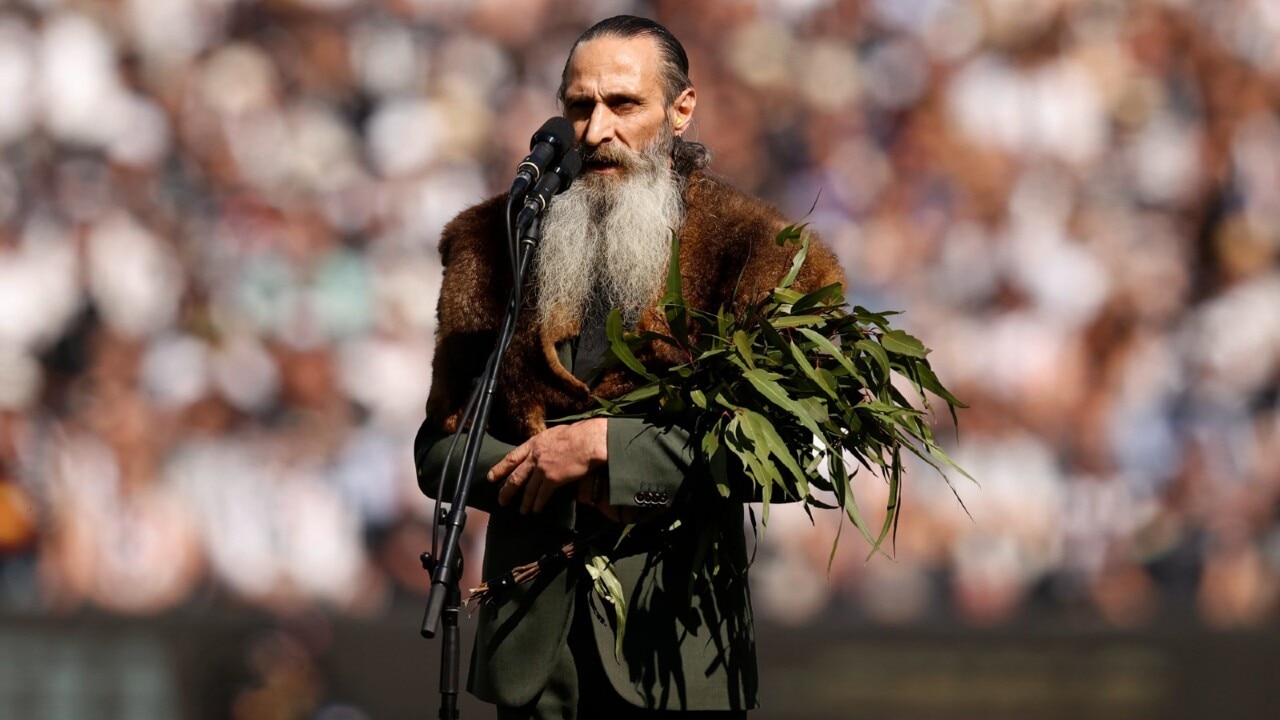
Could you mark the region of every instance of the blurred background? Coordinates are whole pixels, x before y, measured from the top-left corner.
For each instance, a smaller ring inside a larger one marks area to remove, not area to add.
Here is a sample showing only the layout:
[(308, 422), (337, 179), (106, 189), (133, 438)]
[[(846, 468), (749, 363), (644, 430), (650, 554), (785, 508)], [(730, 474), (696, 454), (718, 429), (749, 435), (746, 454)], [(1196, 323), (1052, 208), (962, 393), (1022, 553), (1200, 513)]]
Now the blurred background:
[[(439, 276), (438, 232), (455, 212), (506, 187), (534, 129), (557, 111), (553, 97), (570, 42), (593, 21), (618, 13), (644, 14), (667, 24), (686, 45), (700, 101), (691, 136), (712, 146), (718, 172), (813, 226), (842, 257), (855, 303), (889, 311), (928, 344), (939, 376), (968, 404), (957, 435), (940, 417), (939, 435), (979, 483), (951, 477), (968, 515), (940, 475), (913, 467), (892, 558), (865, 559), (868, 547), (848, 531), (827, 571), (838, 519), (774, 509), (753, 569), (767, 718), (1273, 717), (1280, 693), (1265, 669), (1280, 663), (1280, 9), (1276, 0), (582, 0), (5, 0), (0, 6), (0, 716), (18, 718), (434, 718), (438, 645), (416, 636), (428, 579), (417, 560), (430, 543), (430, 505), (417, 491), (410, 449), (428, 389)], [(478, 567), (484, 516), (473, 513), (466, 553)], [(880, 482), (866, 479), (864, 508), (884, 496)]]

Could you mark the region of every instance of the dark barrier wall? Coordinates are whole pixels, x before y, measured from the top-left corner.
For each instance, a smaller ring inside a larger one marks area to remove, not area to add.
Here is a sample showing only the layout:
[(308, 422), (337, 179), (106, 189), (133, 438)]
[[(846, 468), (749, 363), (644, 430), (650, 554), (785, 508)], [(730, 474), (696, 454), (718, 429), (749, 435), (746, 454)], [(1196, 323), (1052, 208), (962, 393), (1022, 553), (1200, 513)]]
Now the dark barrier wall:
[[(1209, 633), (1187, 625), (1133, 633), (1067, 627), (1064, 623), (1042, 623), (990, 632), (922, 627), (894, 630), (870, 627), (842, 629), (763, 627), (760, 637), (764, 707), (752, 716), (758, 720), (779, 719), (973, 720), (1076, 719), (1274, 718), (1280, 705), (1280, 689), (1273, 672), (1280, 664), (1280, 627), (1249, 633)], [(308, 718), (344, 720), (436, 717), (439, 645), (416, 637), (417, 610), (408, 607), (386, 618), (368, 623), (315, 615), (282, 624), (259, 614), (172, 617), (146, 623), (93, 616), (68, 619), (0, 618), (0, 718), (93, 718), (97, 720), (213, 720), (223, 718)], [(465, 696), (462, 717), (491, 717), (492, 710)]]
[[(507, 186), (533, 130), (549, 116), (571, 40), (606, 13), (636, 12), (666, 23), (687, 46), (699, 105), (688, 135), (714, 150), (713, 169), (822, 234), (849, 274), (852, 301), (896, 316), (930, 346), (936, 372), (971, 408), (938, 434), (980, 484), (956, 483), (968, 514), (929, 467), (909, 468), (894, 560), (872, 559), (850, 529), (831, 563), (834, 518), (775, 507), (750, 578), (763, 641), (765, 718), (1280, 718), (1274, 687), (1280, 596), (1280, 5), (1271, 0), (307, 0), (0, 0), (0, 719), (201, 718), (340, 720), (434, 717), (435, 647), (416, 638), (419, 608), (396, 604), (426, 584), (417, 556), (430, 546), (430, 507), (417, 490), (410, 449), (431, 381), (441, 228), (461, 209)], [(467, 523), (468, 588), (475, 585), (485, 523)], [(884, 483), (861, 474), (865, 510), (882, 502)]]

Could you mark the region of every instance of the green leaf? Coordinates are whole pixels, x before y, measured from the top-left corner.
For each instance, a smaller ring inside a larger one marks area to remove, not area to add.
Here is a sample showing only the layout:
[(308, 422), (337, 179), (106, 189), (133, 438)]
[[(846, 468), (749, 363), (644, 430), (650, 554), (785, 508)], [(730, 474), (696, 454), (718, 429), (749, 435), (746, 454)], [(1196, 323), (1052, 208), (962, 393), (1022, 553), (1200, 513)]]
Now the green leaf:
[[(614, 402), (615, 407), (622, 404), (629, 403), (637, 403), (654, 397), (658, 395), (661, 388), (661, 383), (654, 382), (640, 387), (616, 399)], [(602, 398), (597, 398), (598, 401), (605, 402)]]
[(856, 350), (861, 350), (873, 358), (880, 369), (882, 378), (888, 378), (890, 371), (889, 360), (884, 348), (879, 344), (870, 340), (863, 339), (856, 342), (854, 346)]
[(752, 350), (752, 344), (751, 340), (743, 330), (738, 330), (733, 333), (732, 339), (738, 353), (748, 367), (755, 368), (754, 360), (755, 354)]
[(744, 428), (750, 428), (755, 439), (790, 472), (796, 483), (794, 489), (788, 489), (788, 494), (797, 499), (807, 498), (809, 494), (807, 478), (792, 454), (790, 449), (777, 432), (774, 426), (765, 416), (750, 410), (744, 410)]
[(610, 349), (615, 357), (634, 372), (651, 381), (656, 381), (658, 378), (647, 370), (644, 366), (634, 355), (624, 335), (622, 318), (619, 309), (614, 309), (610, 314), (606, 323), (606, 334), (610, 342)]
[(928, 362), (921, 362), (916, 365), (919, 375), (921, 387), (944, 399), (952, 408), (964, 408), (968, 407), (943, 386), (933, 371)]
[(771, 294), (774, 301), (786, 305), (792, 305), (805, 296), (797, 291), (782, 287), (778, 287), (773, 290)]
[(889, 487), (886, 502), (886, 516), (877, 540), (877, 545), (889, 534), (892, 528), (896, 539), (896, 531), (898, 514), (900, 507), (900, 488), (902, 468), (901, 457), (899, 446), (895, 446), (892, 452), (888, 477)]
[(837, 399), (834, 380), (830, 378), (830, 374), (824, 377), (817, 372), (804, 355), (803, 351), (797, 345), (790, 345), (791, 354), (796, 366), (800, 368), (808, 377), (832, 399)]
[(728, 475), (728, 452), (724, 446), (719, 446), (715, 452), (709, 455), (709, 468), (718, 493), (724, 498), (728, 498), (731, 491)]
[(789, 225), (781, 229), (775, 237), (775, 244), (780, 247), (788, 243), (796, 243), (802, 238), (803, 232), (807, 226), (807, 223), (798, 225)]
[(695, 362), (695, 366), (715, 358), (726, 352), (721, 339), (715, 338), (715, 344), (712, 348), (705, 351), (696, 357)]
[(694, 405), (700, 409), (704, 410), (708, 408), (708, 402), (705, 393), (701, 390), (695, 388), (689, 392), (690, 399)]
[(772, 497), (772, 483), (766, 483), (761, 486), (761, 521), (762, 527), (767, 525)]
[(818, 332), (808, 328), (802, 328), (798, 330), (802, 335), (820, 348), (825, 354), (833, 358), (849, 371), (853, 375), (857, 376), (857, 372), (853, 364), (845, 354), (832, 340)]
[(592, 579), (595, 591), (602, 600), (613, 606), (617, 622), (615, 634), (615, 659), (620, 659), (626, 624), (626, 614), (627, 598), (614, 568), (608, 557), (603, 554), (592, 554), (583, 565)]
[(851, 522), (872, 546), (871, 552), (873, 556), (880, 548), (880, 539), (873, 538), (861, 513), (849, 483), (849, 477), (842, 457), (837, 453), (833, 453), (829, 465), (833, 470), (839, 469), (839, 479), (833, 482), (843, 507)]
[(706, 559), (713, 545), (718, 542), (713, 532), (704, 531), (699, 533), (690, 568), (687, 589), (687, 597), (694, 597), (697, 582), (702, 576), (702, 569), (706, 563)]
[(889, 328), (888, 316), (899, 314), (895, 311), (890, 311), (874, 313), (861, 306), (855, 306), (851, 314), (862, 324), (872, 323), (883, 331)]
[(909, 357), (924, 358), (928, 352), (919, 340), (903, 331), (896, 329), (885, 330), (881, 338), (881, 343), (886, 351), (901, 355), (905, 355)]
[(790, 413), (798, 419), (804, 427), (814, 435), (820, 437), (825, 437), (817, 425), (804, 409), (783, 390), (770, 376), (771, 374), (757, 369), (749, 371), (743, 374), (756, 390), (771, 403)]
[(682, 347), (674, 337), (661, 333), (649, 330), (645, 330), (634, 334), (634, 339), (643, 342), (662, 342), (675, 347)]
[(730, 422), (730, 430), (725, 437), (726, 445), (741, 461), (746, 474), (760, 490), (762, 509), (762, 522), (767, 525), (773, 484), (781, 484), (781, 477), (773, 463), (761, 460), (756, 450), (759, 444), (749, 435), (750, 431), (744, 430), (740, 422)]
[(838, 506), (818, 499), (811, 495), (803, 501), (808, 505), (822, 509), (838, 509)]
[(680, 260), (680, 241), (678, 233), (672, 232), (671, 249), (666, 287), (666, 291), (659, 304), (663, 307), (668, 325), (671, 329), (675, 340), (681, 347), (689, 345), (690, 339), (688, 324), (688, 314), (682, 286), (682, 272)]
[(662, 299), (663, 304), (669, 304), (684, 305), (684, 299), (682, 285), (680, 254), (680, 239), (678, 234), (673, 231), (671, 239), (671, 247), (666, 288), (666, 293)]
[(837, 525), (837, 532), (829, 552), (827, 571), (829, 577), (833, 565), (844, 525), (842, 522)]
[(821, 326), (824, 322), (823, 317), (812, 315), (796, 315), (794, 316), (781, 316), (770, 320), (770, 324), (775, 328), (792, 328), (806, 326)]
[(825, 384), (835, 389), (839, 384), (834, 374), (829, 370), (823, 367), (816, 367), (815, 371)]
[(837, 297), (842, 300), (840, 283), (834, 283), (808, 293), (793, 303), (792, 312), (798, 314), (807, 311), (817, 305), (838, 302)]
[(793, 258), (791, 267), (780, 283), (778, 287), (786, 288), (790, 288), (794, 283), (807, 257), (810, 245), (808, 237), (805, 237), (801, 242), (801, 246)]
[(780, 350), (786, 350), (790, 344), (775, 328), (767, 319), (762, 317), (758, 319), (758, 327), (760, 328), (761, 334), (769, 345)]
[(723, 497), (727, 498), (730, 492), (727, 463), (727, 448), (721, 443), (720, 432), (720, 423), (718, 422), (702, 435), (701, 448), (703, 457), (707, 458), (709, 470), (718, 492)]
[(817, 423), (826, 423), (830, 421), (830, 416), (826, 405), (822, 399), (815, 397), (805, 397), (797, 400), (797, 404), (807, 413), (809, 417)]
[(726, 393), (726, 388), (720, 385), (712, 395), (712, 399), (717, 405), (730, 410), (736, 410), (740, 407)]

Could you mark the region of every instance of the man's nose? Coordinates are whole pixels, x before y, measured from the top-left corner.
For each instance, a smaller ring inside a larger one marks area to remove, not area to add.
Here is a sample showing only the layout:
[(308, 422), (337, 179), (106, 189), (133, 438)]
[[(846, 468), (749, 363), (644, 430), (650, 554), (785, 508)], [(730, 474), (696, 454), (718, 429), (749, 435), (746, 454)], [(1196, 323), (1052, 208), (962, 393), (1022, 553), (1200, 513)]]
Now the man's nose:
[(613, 139), (614, 135), (614, 126), (613, 117), (607, 106), (602, 103), (596, 105), (589, 119), (581, 140), (586, 145), (592, 147), (598, 146)]

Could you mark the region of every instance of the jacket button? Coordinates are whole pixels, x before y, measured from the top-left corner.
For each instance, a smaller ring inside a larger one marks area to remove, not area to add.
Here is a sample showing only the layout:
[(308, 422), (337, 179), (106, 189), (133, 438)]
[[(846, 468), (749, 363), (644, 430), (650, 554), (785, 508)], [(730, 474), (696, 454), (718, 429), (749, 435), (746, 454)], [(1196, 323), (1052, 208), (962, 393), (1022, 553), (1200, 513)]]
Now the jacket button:
[(634, 496), (634, 500), (637, 505), (641, 505), (645, 504), (644, 493), (640, 492), (636, 492)]

